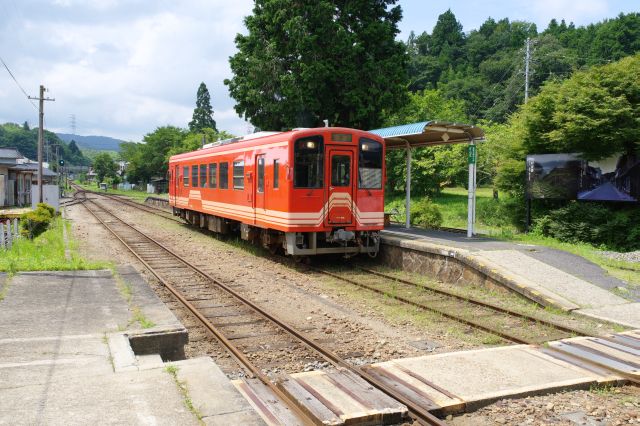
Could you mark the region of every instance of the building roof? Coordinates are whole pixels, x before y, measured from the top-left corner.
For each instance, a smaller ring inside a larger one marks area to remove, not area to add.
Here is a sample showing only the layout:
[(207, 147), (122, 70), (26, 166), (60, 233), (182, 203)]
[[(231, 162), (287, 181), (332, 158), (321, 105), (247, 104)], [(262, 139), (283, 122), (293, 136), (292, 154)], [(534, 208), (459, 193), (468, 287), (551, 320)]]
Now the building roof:
[(369, 132), (385, 138), (387, 149), (393, 149), (406, 148), (408, 143), (410, 147), (431, 146), (458, 143), (468, 143), (471, 141), (480, 141), (484, 140), (484, 132), (481, 128), (467, 124), (438, 121), (426, 121), (422, 122), (406, 124), (392, 127), (370, 130)]
[[(16, 171), (21, 171), (37, 173), (38, 169), (38, 163), (23, 163), (10, 167), (9, 170)], [(57, 173), (47, 168), (43, 167), (43, 176), (57, 176)]]
[(0, 159), (16, 159), (24, 157), (20, 153), (16, 148), (15, 148), (0, 148)]

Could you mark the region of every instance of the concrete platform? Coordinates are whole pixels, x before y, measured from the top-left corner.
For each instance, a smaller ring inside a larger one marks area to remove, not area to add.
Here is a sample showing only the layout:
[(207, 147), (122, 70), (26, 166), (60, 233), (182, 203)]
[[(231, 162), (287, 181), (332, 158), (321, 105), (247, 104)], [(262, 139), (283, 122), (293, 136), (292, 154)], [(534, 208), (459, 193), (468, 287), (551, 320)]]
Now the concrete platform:
[[(264, 424), (215, 364), (208, 358), (172, 362), (176, 377), (169, 371), (161, 356), (175, 357), (184, 353), (181, 346), (187, 340), (183, 327), (138, 275), (129, 269), (122, 271), (130, 286), (132, 295), (130, 304), (120, 292), (110, 271), (82, 271), (19, 273), (10, 279), (4, 300), (0, 301), (0, 424), (61, 424), (123, 424), (194, 425), (201, 424), (197, 414), (205, 424)], [(156, 324), (147, 330), (132, 321), (132, 306)], [(185, 391), (189, 396), (197, 412), (192, 412), (185, 403)], [(137, 340), (143, 353), (135, 353), (130, 343)]]
[(602, 268), (583, 258), (569, 253), (544, 247), (499, 241), (481, 237), (469, 239), (462, 235), (448, 232), (413, 229), (408, 230), (398, 227), (392, 227), (382, 232), (381, 261), (390, 266), (402, 268), (406, 270), (434, 275), (446, 282), (464, 281), (506, 287), (544, 306), (550, 306), (563, 310), (634, 328), (640, 327), (640, 294), (636, 295), (633, 288), (630, 294), (639, 301), (634, 302), (618, 296), (610, 291), (617, 287), (626, 287), (625, 283), (607, 274)]

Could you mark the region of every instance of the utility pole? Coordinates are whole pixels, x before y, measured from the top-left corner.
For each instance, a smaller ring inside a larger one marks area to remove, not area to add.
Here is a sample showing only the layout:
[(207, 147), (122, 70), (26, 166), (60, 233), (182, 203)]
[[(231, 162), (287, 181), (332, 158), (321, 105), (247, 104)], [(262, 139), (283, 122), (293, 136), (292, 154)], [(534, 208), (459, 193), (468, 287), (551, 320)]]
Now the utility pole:
[(44, 98), (45, 87), (42, 85), (40, 85), (39, 92), (39, 97), (29, 97), (29, 99), (39, 100), (39, 120), (38, 143), (38, 179), (39, 201), (41, 204), (43, 201), (43, 159), (44, 131), (44, 101), (55, 101), (55, 99), (49, 98)]
[(526, 104), (528, 100), (529, 90), (529, 84), (530, 62), (530, 39), (531, 38), (527, 37), (526, 41), (526, 45), (525, 68), (525, 84), (524, 103)]

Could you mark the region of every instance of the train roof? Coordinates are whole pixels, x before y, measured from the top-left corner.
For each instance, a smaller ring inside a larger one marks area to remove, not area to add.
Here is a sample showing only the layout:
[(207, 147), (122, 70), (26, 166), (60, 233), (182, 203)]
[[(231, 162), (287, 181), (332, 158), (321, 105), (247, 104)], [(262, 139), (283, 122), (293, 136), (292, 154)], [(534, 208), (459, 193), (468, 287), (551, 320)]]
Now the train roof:
[(268, 143), (289, 141), (294, 137), (301, 137), (320, 133), (339, 132), (353, 132), (370, 135), (377, 139), (382, 139), (377, 135), (361, 130), (349, 128), (337, 127), (321, 127), (317, 128), (299, 128), (284, 132), (259, 132), (236, 138), (229, 139), (207, 144), (202, 148), (195, 151), (179, 154), (170, 157), (169, 162), (171, 162), (188, 159), (195, 155), (199, 156), (203, 154), (223, 152), (233, 150), (259, 146)]

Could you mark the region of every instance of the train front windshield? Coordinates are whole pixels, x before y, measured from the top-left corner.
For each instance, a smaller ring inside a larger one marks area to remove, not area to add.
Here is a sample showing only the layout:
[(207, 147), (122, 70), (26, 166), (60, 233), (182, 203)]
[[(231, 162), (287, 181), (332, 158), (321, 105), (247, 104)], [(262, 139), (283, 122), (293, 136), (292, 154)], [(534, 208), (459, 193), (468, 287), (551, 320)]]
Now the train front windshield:
[(383, 155), (382, 144), (376, 141), (366, 138), (361, 138), (359, 146), (358, 184), (359, 188), (364, 189), (382, 189), (382, 177)]
[(313, 136), (300, 139), (296, 141), (294, 149), (294, 188), (322, 188), (324, 175), (324, 144), (322, 136)]

